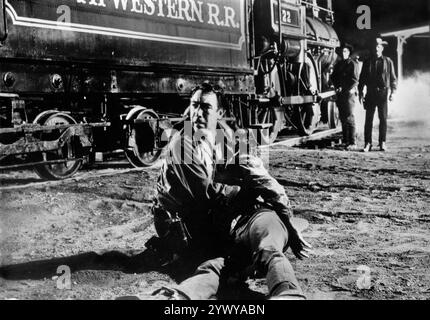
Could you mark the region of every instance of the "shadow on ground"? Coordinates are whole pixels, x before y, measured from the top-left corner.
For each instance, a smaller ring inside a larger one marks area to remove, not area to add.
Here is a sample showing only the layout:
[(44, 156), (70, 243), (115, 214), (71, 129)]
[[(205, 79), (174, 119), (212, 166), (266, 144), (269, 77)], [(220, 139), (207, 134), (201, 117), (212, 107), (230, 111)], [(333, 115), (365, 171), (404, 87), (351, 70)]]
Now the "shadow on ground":
[[(189, 261), (189, 263), (182, 261), (166, 266), (162, 266), (160, 262), (160, 257), (150, 250), (146, 250), (138, 254), (132, 255), (117, 251), (112, 251), (101, 254), (90, 252), (67, 257), (49, 259), (4, 266), (0, 267), (0, 277), (6, 280), (40, 280), (57, 275), (57, 268), (63, 265), (68, 266), (72, 273), (85, 270), (120, 271), (129, 274), (139, 274), (154, 271), (166, 274), (178, 283), (184, 280), (192, 274), (197, 266), (196, 261)], [(235, 281), (233, 282), (221, 281), (225, 285), (221, 285), (219, 290), (218, 299), (242, 299), (259, 300), (264, 299), (264, 295), (258, 292), (251, 290), (245, 282)]]
[(107, 252), (102, 254), (92, 252), (80, 254), (68, 257), (56, 258), (51, 259), (34, 261), (18, 264), (4, 266), (0, 267), (0, 276), (7, 280), (21, 280), (25, 279), (38, 280), (46, 278), (56, 274), (58, 266), (65, 265), (71, 269), (71, 273), (83, 270), (99, 270), (122, 271), (126, 273), (133, 273), (154, 271), (158, 267), (157, 258), (149, 251), (147, 250), (139, 254), (131, 255), (116, 251)]

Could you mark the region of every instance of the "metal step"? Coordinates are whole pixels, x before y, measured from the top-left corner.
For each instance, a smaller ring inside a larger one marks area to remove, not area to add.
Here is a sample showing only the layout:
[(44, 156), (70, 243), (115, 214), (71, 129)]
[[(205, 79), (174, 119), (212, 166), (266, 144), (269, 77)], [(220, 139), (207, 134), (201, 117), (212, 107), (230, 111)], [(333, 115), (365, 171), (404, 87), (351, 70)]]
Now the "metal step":
[(253, 129), (268, 129), (274, 126), (273, 125), (273, 124), (268, 123), (266, 124), (252, 124), (248, 126), (248, 128)]

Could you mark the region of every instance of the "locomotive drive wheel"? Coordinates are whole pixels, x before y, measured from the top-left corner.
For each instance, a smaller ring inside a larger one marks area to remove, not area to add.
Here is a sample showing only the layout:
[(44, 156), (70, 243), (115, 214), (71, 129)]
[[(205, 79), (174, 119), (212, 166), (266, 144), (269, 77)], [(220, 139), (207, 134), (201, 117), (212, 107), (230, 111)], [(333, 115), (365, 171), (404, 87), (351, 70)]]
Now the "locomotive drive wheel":
[[(127, 146), (125, 149), (125, 154), (129, 162), (135, 167), (148, 167), (154, 164), (159, 158), (161, 154), (161, 148), (158, 148), (156, 141), (157, 135), (157, 125), (156, 121), (151, 122), (134, 124), (133, 123), (127, 132)], [(130, 120), (158, 119), (158, 115), (152, 110), (144, 110), (138, 113)]]
[(321, 112), (319, 104), (309, 104), (307, 105), (303, 105), (295, 107), (294, 115), (295, 123), (298, 129), (300, 135), (304, 136), (308, 136), (314, 133), (318, 126), (320, 120), (320, 116)]
[[(34, 168), (35, 171), (41, 178), (51, 180), (59, 180), (68, 178), (74, 175), (80, 168), (82, 164), (82, 160), (76, 160), (72, 161), (66, 161), (61, 163), (36, 165)], [(41, 125), (48, 126), (73, 124), (77, 123), (72, 117), (64, 113), (56, 112), (48, 112), (37, 117), (34, 122)], [(74, 147), (71, 141), (67, 141), (63, 147), (58, 150), (46, 152), (46, 156), (47, 160), (59, 160), (74, 157)], [(43, 133), (42, 135), (43, 139), (54, 140), (58, 139), (65, 129), (61, 130), (56, 130), (52, 133)]]
[[(321, 115), (321, 105), (316, 103), (310, 104), (302, 105), (295, 107), (294, 116), (295, 124), (300, 134), (304, 136), (308, 136), (312, 134), (317, 128), (320, 121)], [(307, 92), (311, 87), (315, 90), (319, 90), (318, 77), (318, 70), (315, 62), (313, 58), (308, 54), (306, 57), (305, 62), (308, 72), (307, 76), (309, 81), (308, 85), (310, 86), (305, 88)]]

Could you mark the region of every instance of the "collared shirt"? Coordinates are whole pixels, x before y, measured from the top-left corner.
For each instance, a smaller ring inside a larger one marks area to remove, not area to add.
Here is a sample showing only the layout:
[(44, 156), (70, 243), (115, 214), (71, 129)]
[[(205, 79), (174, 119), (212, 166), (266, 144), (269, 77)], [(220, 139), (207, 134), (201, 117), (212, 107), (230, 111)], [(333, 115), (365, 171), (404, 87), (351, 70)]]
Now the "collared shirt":
[(390, 58), (385, 56), (382, 56), (378, 58), (371, 58), (364, 62), (359, 82), (359, 92), (363, 94), (363, 89), (366, 85), (368, 92), (377, 89), (389, 89), (393, 92), (395, 92), (397, 88), (397, 79), (394, 68), (394, 64)]

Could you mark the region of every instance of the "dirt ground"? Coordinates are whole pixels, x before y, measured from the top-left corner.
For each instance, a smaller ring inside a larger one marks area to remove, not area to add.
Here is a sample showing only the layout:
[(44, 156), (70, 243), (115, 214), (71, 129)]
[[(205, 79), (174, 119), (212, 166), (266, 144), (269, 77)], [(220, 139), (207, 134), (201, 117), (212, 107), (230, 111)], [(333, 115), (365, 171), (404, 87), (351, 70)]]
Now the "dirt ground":
[[(430, 299), (430, 127), (417, 123), (396, 123), (389, 124), (389, 152), (348, 153), (327, 148), (290, 148), (279, 146), (270, 149), (270, 171), (286, 189), (294, 207), (296, 216), (307, 219), (310, 225), (303, 235), (315, 247), (310, 258), (300, 262), (291, 253), (289, 256), (305, 294), (311, 299)], [(113, 299), (118, 296), (136, 294), (144, 298), (160, 286), (175, 283), (170, 271), (158, 268), (145, 251), (144, 244), (154, 233), (149, 209), (154, 195), (158, 168), (146, 170), (136, 170), (126, 173), (85, 178), (88, 173), (84, 171), (74, 179), (58, 183), (8, 189), (3, 188), (13, 182), (23, 185), (38, 180), (33, 172), (27, 171), (0, 174), (1, 197), (0, 204), (0, 299)], [(71, 289), (59, 289), (57, 269), (61, 264), (71, 268)], [(370, 271), (370, 283), (366, 285), (357, 284), (359, 265)], [(265, 294), (266, 289), (264, 280), (249, 280), (249, 289)], [(238, 293), (233, 297), (240, 299), (246, 297)]]

